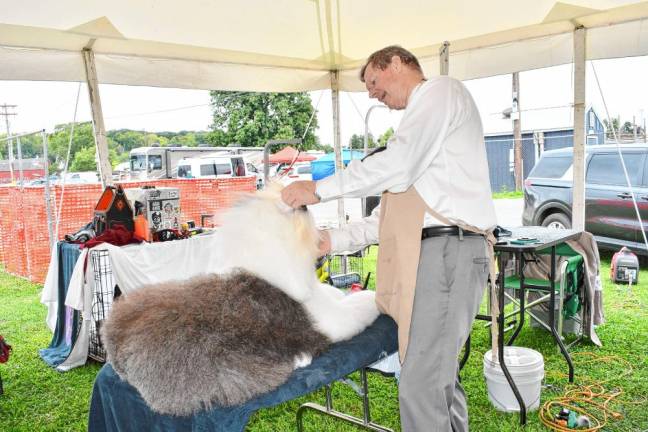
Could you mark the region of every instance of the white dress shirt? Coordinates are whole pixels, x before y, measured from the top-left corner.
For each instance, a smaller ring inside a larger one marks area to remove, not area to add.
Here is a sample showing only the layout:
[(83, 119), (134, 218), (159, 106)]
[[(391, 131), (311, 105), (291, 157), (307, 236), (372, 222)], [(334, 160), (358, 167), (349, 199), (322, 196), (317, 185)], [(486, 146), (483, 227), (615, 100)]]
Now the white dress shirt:
[[(481, 229), (489, 229), (497, 225), (490, 185), (488, 165), (480, 115), (470, 94), (461, 82), (446, 76), (433, 77), (416, 87), (410, 95), (399, 127), (387, 144), (387, 149), (368, 158), (363, 163), (355, 159), (343, 170), (316, 183), (317, 192), (324, 201), (345, 197), (361, 197), (380, 194), (386, 190), (395, 193), (404, 192), (413, 184), (420, 196), (430, 208), (453, 222), (468, 224)], [(333, 251), (352, 250), (377, 242), (379, 214), (378, 210), (372, 216), (330, 232)], [(444, 224), (426, 213), (425, 226)]]

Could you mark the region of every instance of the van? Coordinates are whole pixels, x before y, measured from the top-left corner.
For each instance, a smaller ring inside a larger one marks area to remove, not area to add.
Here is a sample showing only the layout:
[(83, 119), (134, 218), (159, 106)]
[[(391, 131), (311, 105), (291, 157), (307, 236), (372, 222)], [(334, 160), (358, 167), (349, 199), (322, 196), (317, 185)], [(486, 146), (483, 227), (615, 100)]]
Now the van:
[(248, 176), (247, 169), (243, 156), (219, 156), (217, 157), (185, 158), (178, 162), (177, 171), (177, 178), (226, 178)]
[[(586, 147), (585, 172), (585, 230), (594, 235), (601, 249), (617, 250), (624, 245), (640, 254), (648, 255), (643, 239), (642, 229), (648, 230), (648, 144), (623, 144), (620, 149), (639, 211), (641, 223), (638, 219), (616, 145), (600, 145)], [(571, 228), (572, 206), (572, 178), (573, 148), (545, 151), (541, 158), (530, 173), (524, 184), (524, 207), (522, 220), (524, 225), (539, 225), (557, 228)]]

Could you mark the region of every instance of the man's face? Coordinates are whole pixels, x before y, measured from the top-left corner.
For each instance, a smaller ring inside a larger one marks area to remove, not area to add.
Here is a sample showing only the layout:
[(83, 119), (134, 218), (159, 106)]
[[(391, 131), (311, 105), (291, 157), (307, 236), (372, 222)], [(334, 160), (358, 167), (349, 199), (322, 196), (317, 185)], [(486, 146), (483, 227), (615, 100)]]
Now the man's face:
[(371, 64), (366, 67), (364, 75), (365, 84), (370, 98), (375, 98), (386, 105), (391, 109), (405, 109), (407, 102), (407, 90), (403, 84), (399, 73), (400, 59), (395, 57), (385, 70), (375, 67)]

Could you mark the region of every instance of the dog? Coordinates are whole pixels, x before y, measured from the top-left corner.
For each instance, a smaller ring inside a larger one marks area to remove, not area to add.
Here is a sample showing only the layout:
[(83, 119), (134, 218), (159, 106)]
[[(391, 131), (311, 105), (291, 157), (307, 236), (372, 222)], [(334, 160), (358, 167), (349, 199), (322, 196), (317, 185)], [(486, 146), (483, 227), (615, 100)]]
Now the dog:
[(319, 236), (313, 220), (307, 211), (291, 209), (280, 200), (280, 186), (273, 185), (241, 200), (225, 213), (214, 243), (222, 250), (223, 261), (220, 273), (197, 276), (186, 280), (143, 287), (116, 300), (100, 331), (109, 361), (120, 377), (135, 387), (153, 411), (165, 414), (185, 416), (217, 405), (223, 407), (239, 405), (284, 383), (295, 369), (306, 366), (332, 343), (353, 337), (373, 322), (379, 314), (372, 291), (363, 291), (347, 295), (339, 289), (320, 283), (315, 274)]

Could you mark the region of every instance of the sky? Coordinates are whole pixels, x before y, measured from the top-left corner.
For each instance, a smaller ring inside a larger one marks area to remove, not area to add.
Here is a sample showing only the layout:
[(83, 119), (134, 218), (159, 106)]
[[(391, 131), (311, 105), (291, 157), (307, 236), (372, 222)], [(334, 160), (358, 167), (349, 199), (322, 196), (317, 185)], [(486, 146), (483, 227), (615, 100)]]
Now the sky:
[[(100, 92), (105, 122), (107, 130), (126, 128), (151, 132), (191, 130), (207, 130), (211, 121), (208, 91), (112, 85), (100, 85)], [(648, 115), (648, 57), (588, 61), (586, 104), (594, 107), (601, 119), (607, 118), (603, 103), (604, 99), (612, 117), (620, 116), (623, 121), (632, 121), (633, 116), (640, 125)], [(42, 130), (52, 131), (55, 125), (73, 121), (79, 84), (62, 82), (0, 81), (0, 104), (18, 105), (12, 111), (18, 115), (10, 117), (10, 128), (12, 133)], [(573, 124), (570, 104), (573, 98), (572, 64), (549, 68), (520, 72), (520, 106), (522, 110), (522, 130), (530, 130), (569, 127)], [(511, 120), (502, 118), (501, 112), (511, 106), (511, 74), (464, 82), (476, 101), (486, 133), (507, 132), (512, 130)], [(342, 144), (346, 145), (353, 134), (364, 135), (364, 118), (369, 108), (379, 103), (369, 99), (365, 93), (340, 93), (340, 123)], [(317, 108), (319, 128), (316, 132), (323, 144), (333, 144), (331, 95), (330, 91), (311, 91), (312, 104)], [(402, 113), (382, 108), (372, 110), (368, 129), (376, 138), (390, 127), (397, 128)], [(75, 121), (89, 121), (91, 117), (86, 85), (82, 83)], [(6, 132), (4, 118), (0, 117), (0, 132)], [(600, 92), (595, 78), (594, 69), (601, 87)]]

